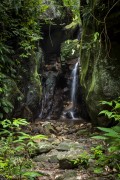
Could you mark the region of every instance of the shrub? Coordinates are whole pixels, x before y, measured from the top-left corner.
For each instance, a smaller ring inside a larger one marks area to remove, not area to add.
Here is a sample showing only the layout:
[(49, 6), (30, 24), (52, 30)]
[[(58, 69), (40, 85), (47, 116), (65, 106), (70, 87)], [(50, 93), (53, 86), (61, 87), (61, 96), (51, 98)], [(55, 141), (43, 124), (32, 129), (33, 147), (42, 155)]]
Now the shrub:
[(10, 179), (14, 179), (14, 178), (19, 180), (26, 179), (31, 178), (29, 179), (34, 179), (34, 177), (42, 175), (39, 173), (34, 171), (33, 169), (34, 165), (31, 159), (31, 154), (35, 151), (36, 147), (36, 142), (35, 144), (34, 140), (39, 138), (41, 139), (46, 138), (45, 136), (41, 135), (32, 136), (21, 131), (21, 126), (25, 126), (29, 124), (25, 119), (22, 119), (18, 118), (20, 119), (15, 119), (12, 121), (7, 119), (0, 122), (1, 128), (2, 126), (0, 133), (0, 150), (1, 148), (0, 155), (0, 174), (2, 174), (5, 178)]

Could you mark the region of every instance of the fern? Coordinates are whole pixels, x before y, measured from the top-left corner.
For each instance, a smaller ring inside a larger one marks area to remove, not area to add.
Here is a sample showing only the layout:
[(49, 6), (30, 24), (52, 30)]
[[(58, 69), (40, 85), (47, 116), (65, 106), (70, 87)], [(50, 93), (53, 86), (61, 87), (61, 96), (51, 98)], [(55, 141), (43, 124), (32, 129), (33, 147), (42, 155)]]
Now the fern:
[(119, 167), (120, 161), (120, 153), (119, 155), (120, 149), (120, 96), (117, 100), (109, 101), (111, 102), (103, 101), (101, 103), (102, 105), (106, 105), (110, 107), (111, 110), (104, 110), (99, 113), (100, 114), (102, 114), (108, 117), (109, 119), (114, 118), (114, 120), (118, 122), (119, 123), (115, 126), (110, 128), (98, 127), (98, 129), (102, 131), (103, 134), (99, 136), (95, 136), (91, 138), (93, 138), (103, 140), (106, 142), (107, 146), (105, 146), (109, 149), (106, 149), (108, 154), (104, 155), (103, 154), (98, 158), (97, 163), (98, 168), (100, 168), (102, 162), (102, 167), (106, 165), (107, 166), (109, 166), (109, 163), (115, 170), (116, 168), (116, 172), (118, 171), (119, 173), (120, 169), (120, 165)]

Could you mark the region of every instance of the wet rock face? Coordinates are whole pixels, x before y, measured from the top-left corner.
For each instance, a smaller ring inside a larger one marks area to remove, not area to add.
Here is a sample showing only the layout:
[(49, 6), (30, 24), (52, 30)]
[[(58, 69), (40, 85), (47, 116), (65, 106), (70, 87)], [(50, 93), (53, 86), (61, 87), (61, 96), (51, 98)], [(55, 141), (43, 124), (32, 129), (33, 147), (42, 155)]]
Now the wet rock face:
[[(40, 47), (36, 47), (38, 48), (34, 57), (32, 54), (30, 58), (31, 59), (24, 61), (23, 69), (24, 67), (25, 73), (24, 72), (23, 77), (21, 83), (21, 87), (24, 97), (22, 102), (22, 106), (20, 111), (18, 115), (17, 116), (20, 117), (26, 118), (30, 120), (32, 120), (38, 116), (39, 112), (39, 103), (41, 96), (41, 81), (39, 73), (40, 65), (41, 60), (42, 62), (42, 58), (43, 54), (42, 51)], [(16, 112), (15, 111), (15, 115), (16, 117)]]
[(42, 99), (40, 103), (41, 104), (40, 113), (39, 117), (42, 119), (56, 119), (63, 118), (72, 119), (71, 111), (73, 111), (75, 118), (77, 118), (81, 116), (81, 114), (83, 118), (88, 118), (87, 114), (86, 109), (83, 104), (82, 95), (79, 82), (79, 76), (78, 69), (76, 75), (77, 80), (76, 85), (77, 85), (76, 90), (76, 102), (75, 107), (71, 102), (71, 91), (73, 78), (71, 74), (74, 67), (77, 62), (78, 62), (79, 58), (79, 40), (72, 40), (70, 41), (72, 46), (71, 48), (65, 43), (63, 41), (74, 38), (74, 34), (78, 27), (75, 27), (75, 29), (69, 30), (64, 29), (60, 25), (56, 24), (57, 25), (51, 25), (50, 29), (46, 26), (42, 28), (43, 32), (43, 41), (42, 39), (41, 44), (44, 54), (44, 61), (42, 65), (42, 90), (43, 94), (42, 95)]
[(46, 76), (43, 81), (44, 81), (43, 84), (43, 93), (42, 97), (43, 95), (41, 106), (41, 112), (39, 116), (39, 117), (43, 119), (44, 118), (49, 118), (47, 119), (52, 118), (54, 119), (59, 118), (62, 107), (62, 96), (59, 95), (62, 93), (61, 87), (58, 88), (57, 85), (57, 80), (60, 75), (58, 72), (50, 71), (49, 71), (45, 73)]
[[(99, 101), (104, 100), (109, 101), (114, 99), (120, 96), (120, 55), (119, 51), (120, 47), (119, 41), (120, 33), (119, 35), (120, 29), (117, 25), (118, 25), (118, 21), (113, 20), (113, 24), (111, 20), (118, 11), (120, 5), (118, 4), (113, 11), (108, 14), (106, 21), (107, 35), (110, 39), (110, 43), (106, 44), (104, 36), (103, 35), (100, 43), (99, 38), (94, 43), (90, 48), (88, 48), (83, 45), (83, 49), (81, 51), (81, 82), (85, 97), (85, 99), (88, 111), (93, 123), (101, 125), (108, 126), (111, 122), (107, 119), (103, 121), (102, 117), (98, 117), (98, 113), (104, 108), (99, 105)], [(92, 41), (92, 35), (97, 31), (100, 35), (101, 33), (101, 25), (96, 25), (96, 23), (93, 18), (87, 23), (83, 16), (82, 20), (83, 22), (83, 40), (82, 38), (83, 44), (90, 44)], [(103, 14), (99, 14), (98, 6), (96, 4), (95, 11), (95, 17), (98, 19), (105, 19), (102, 16), (107, 13), (105, 11), (108, 7), (106, 3), (105, 4), (106, 9), (103, 10)], [(86, 6), (84, 2), (84, 1), (81, 1), (82, 4), (85, 9)], [(99, 3), (99, 7), (100, 7), (102, 3), (103, 2)], [(112, 6), (112, 0), (109, 5)], [(118, 15), (119, 20), (120, 19), (120, 15)], [(117, 29), (117, 31), (115, 34), (115, 29)], [(89, 8), (91, 8), (90, 5), (89, 3)], [(92, 25), (94, 27), (91, 27), (91, 23)], [(106, 51), (106, 46), (107, 44), (107, 49)]]
[[(40, 112), (39, 117), (42, 119), (59, 119), (66, 106), (66, 102), (68, 102), (67, 105), (70, 105), (70, 99), (71, 83), (71, 79), (70, 75), (73, 67), (77, 60), (77, 57), (75, 60), (74, 59), (72, 64), (70, 63), (66, 64), (62, 61), (60, 57), (61, 55), (61, 45), (65, 40), (70, 39), (75, 39), (80, 28), (77, 26), (72, 29), (65, 29), (65, 26), (70, 23), (71, 19), (72, 18), (67, 18), (67, 14), (65, 14), (65, 18), (62, 17), (62, 14), (59, 14), (59, 17), (57, 17), (57, 20), (54, 16), (52, 19), (54, 23), (46, 25), (44, 22), (42, 26), (43, 40), (40, 41), (40, 45), (42, 48), (44, 55), (44, 61), (42, 65), (42, 98), (40, 102)], [(65, 118), (70, 118), (66, 116)], [(49, 10), (48, 13), (49, 15)], [(61, 20), (59, 19), (62, 18)]]
[[(8, 78), (10, 77), (4, 75), (3, 78), (5, 79), (3, 79), (7, 87), (7, 98), (10, 103), (11, 103), (10, 108), (11, 106), (11, 110), (8, 114), (8, 112), (4, 113), (5, 115), (4, 119), (5, 118), (17, 118), (21, 117), (22, 118), (26, 118), (30, 120), (32, 120), (37, 117), (38, 117), (39, 107), (39, 103), (41, 95), (41, 82), (39, 74), (40, 64), (42, 57), (42, 52), (41, 48), (37, 46), (36, 52), (33, 54), (31, 54), (30, 59), (25, 58), (27, 59), (26, 60), (21, 62), (21, 65), (17, 67), (17, 64), (16, 67), (16, 72), (17, 72), (16, 76), (16, 80), (12, 77)], [(19, 52), (17, 55), (17, 51), (15, 51), (15, 56), (19, 57)], [(6, 97), (5, 93), (2, 98), (6, 98)], [(16, 47), (17, 49), (17, 44)]]
[[(47, 65), (44, 65), (43, 70), (42, 79), (42, 83), (43, 91), (41, 103), (40, 113), (39, 115), (40, 119), (61, 119), (59, 118), (66, 119), (73, 119), (71, 112), (74, 114), (74, 118), (78, 118), (81, 117), (87, 119), (88, 119), (88, 115), (82, 98), (82, 94), (81, 89), (79, 85), (79, 83), (77, 83), (76, 96), (76, 101), (74, 105), (71, 101), (71, 88), (73, 77), (71, 77), (71, 73), (75, 63), (76, 63), (78, 59), (70, 60), (68, 61), (64, 67), (64, 70), (60, 63), (56, 62), (56, 59), (52, 59), (51, 64)], [(79, 78), (79, 74), (77, 74), (78, 80)]]

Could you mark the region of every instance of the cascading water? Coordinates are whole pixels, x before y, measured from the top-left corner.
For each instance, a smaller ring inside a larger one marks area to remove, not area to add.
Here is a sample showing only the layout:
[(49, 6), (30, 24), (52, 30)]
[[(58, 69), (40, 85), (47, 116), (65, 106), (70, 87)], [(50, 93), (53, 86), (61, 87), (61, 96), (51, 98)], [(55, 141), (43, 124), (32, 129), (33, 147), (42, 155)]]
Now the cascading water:
[(73, 119), (75, 119), (74, 112), (74, 107), (76, 106), (76, 102), (77, 98), (76, 100), (77, 91), (78, 77), (78, 69), (79, 63), (77, 62), (74, 67), (71, 74), (72, 78), (71, 92), (71, 96), (72, 110), (70, 112), (72, 120)]
[(74, 69), (72, 71), (72, 77), (73, 77), (71, 91), (71, 101), (73, 104), (73, 106), (76, 102), (76, 96), (77, 82), (77, 78), (78, 80), (77, 76), (78, 66), (78, 61), (75, 65)]

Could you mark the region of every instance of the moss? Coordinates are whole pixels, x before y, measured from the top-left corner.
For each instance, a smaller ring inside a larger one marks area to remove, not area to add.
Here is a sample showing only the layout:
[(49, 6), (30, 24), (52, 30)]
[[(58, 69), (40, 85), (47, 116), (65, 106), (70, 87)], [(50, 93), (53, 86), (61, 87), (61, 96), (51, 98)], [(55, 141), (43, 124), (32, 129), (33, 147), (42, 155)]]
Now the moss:
[(30, 64), (30, 70), (31, 68), (30, 73), (30, 84), (31, 84), (35, 85), (33, 86), (37, 88), (37, 91), (38, 97), (41, 97), (42, 93), (42, 88), (40, 76), (39, 72), (40, 68), (40, 64), (42, 59), (43, 54), (41, 49), (39, 48), (37, 52), (33, 52), (31, 57)]
[[(84, 8), (83, 14), (87, 10), (88, 13), (84, 15), (82, 20), (83, 22), (83, 27), (81, 52), (80, 54), (81, 58), (81, 83), (83, 90), (85, 98), (88, 111), (92, 121), (95, 124), (102, 122), (101, 126), (103, 123), (98, 116), (98, 113), (102, 110), (100, 105), (99, 107), (99, 101), (104, 100), (111, 100), (117, 98), (120, 94), (120, 60), (119, 62), (120, 58), (119, 50), (120, 46), (118, 42), (117, 43), (118, 39), (116, 39), (116, 34), (112, 34), (111, 40), (110, 44), (104, 40), (109, 37), (104, 37), (102, 33), (101, 33), (104, 27), (103, 24), (96, 22), (96, 18), (99, 19), (104, 16), (106, 10), (107, 11), (108, 11), (108, 7), (105, 3), (105, 7), (103, 15), (99, 13), (101, 9), (99, 5), (99, 0), (96, 6), (95, 4), (94, 9), (93, 9), (92, 5), (88, 3), (88, 4), (84, 6), (85, 10)], [(106, 28), (108, 28), (108, 31), (111, 25), (111, 21), (109, 27), (109, 17), (108, 19)], [(94, 18), (90, 17), (88, 19), (88, 14), (91, 16), (91, 10), (93, 14), (93, 10), (94, 12)], [(105, 120), (104, 124), (108, 125), (109, 123), (110, 122)], [(96, 37), (96, 35), (100, 35), (100, 37)], [(109, 48), (110, 46), (111, 44), (111, 49)], [(117, 15), (119, 14), (116, 11)], [(110, 16), (111, 18), (111, 14), (110, 12)]]

